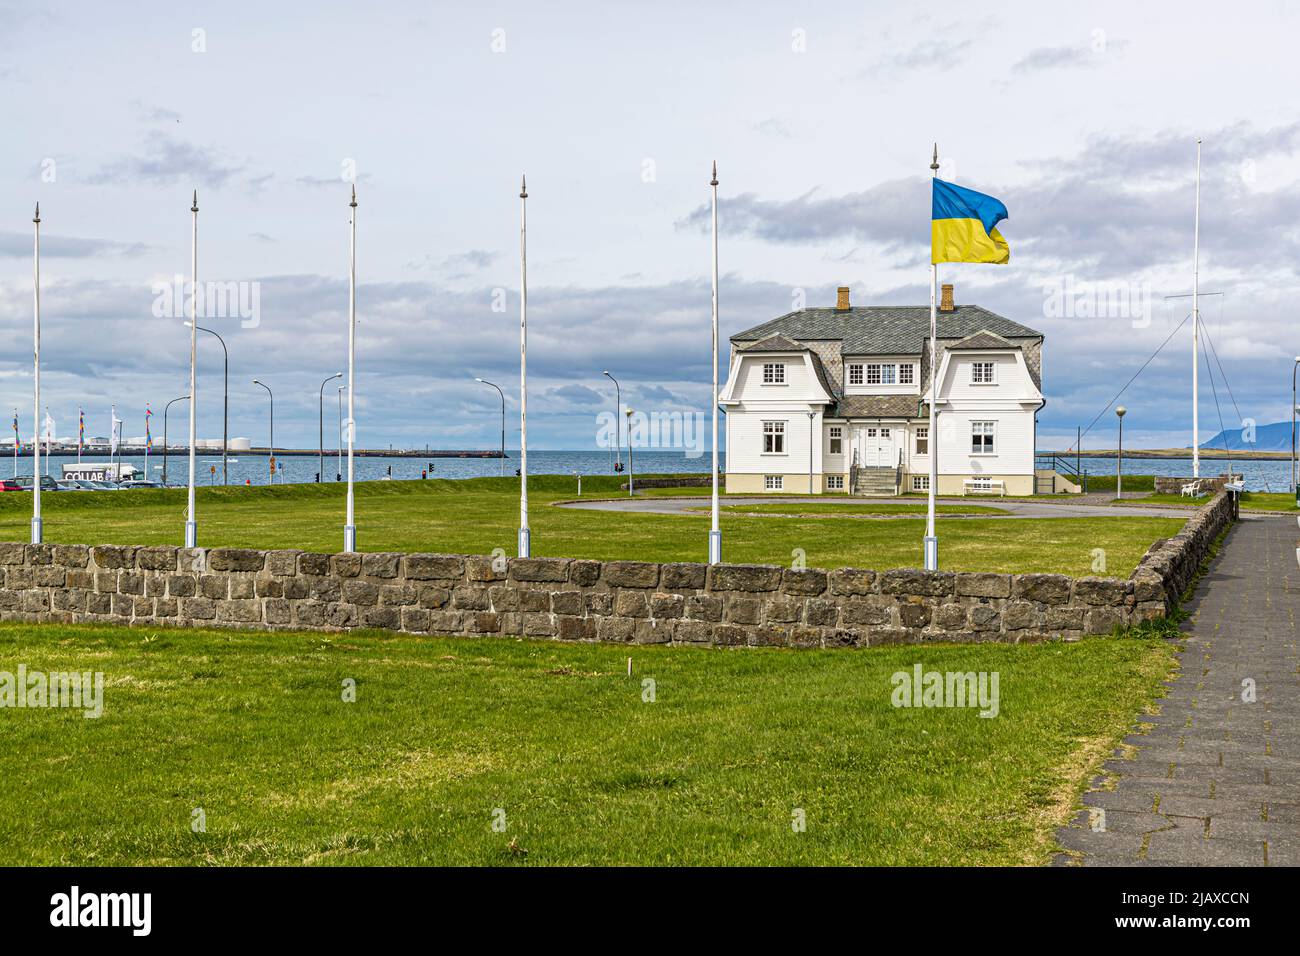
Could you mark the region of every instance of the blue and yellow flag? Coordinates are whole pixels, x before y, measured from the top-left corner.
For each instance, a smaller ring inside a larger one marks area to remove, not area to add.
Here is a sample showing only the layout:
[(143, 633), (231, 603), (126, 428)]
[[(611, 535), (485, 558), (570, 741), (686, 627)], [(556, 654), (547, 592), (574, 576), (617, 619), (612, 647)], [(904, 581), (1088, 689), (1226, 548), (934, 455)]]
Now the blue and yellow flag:
[(932, 193), (932, 263), (963, 262), (1004, 264), (1009, 261), (1009, 245), (995, 227), (1000, 222), (1008, 218), (1007, 208), (999, 199), (934, 178)]

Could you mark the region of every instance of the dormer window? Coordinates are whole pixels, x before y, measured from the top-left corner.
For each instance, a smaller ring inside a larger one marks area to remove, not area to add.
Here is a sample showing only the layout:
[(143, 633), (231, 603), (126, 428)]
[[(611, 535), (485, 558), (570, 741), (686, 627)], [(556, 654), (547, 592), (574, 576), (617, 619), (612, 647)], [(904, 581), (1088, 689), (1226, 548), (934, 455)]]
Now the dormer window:
[(973, 362), (971, 365), (971, 384), (982, 385), (990, 385), (995, 384), (995, 363), (990, 361), (986, 362)]
[(914, 384), (915, 366), (911, 363), (903, 363), (898, 366), (898, 378), (899, 384), (908, 385)]
[(786, 384), (786, 371), (784, 363), (763, 363), (763, 384), (768, 385), (782, 385)]
[(848, 384), (852, 386), (859, 386), (864, 384), (864, 368), (862, 364), (858, 363), (853, 363), (848, 365)]

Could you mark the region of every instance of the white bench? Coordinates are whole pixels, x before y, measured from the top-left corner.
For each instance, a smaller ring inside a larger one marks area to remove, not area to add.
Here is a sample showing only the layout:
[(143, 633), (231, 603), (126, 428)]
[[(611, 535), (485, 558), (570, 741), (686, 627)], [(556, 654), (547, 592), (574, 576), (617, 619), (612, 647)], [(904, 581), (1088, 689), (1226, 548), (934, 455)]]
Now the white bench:
[(965, 479), (963, 483), (964, 494), (981, 493), (992, 493), (996, 490), (999, 496), (1005, 496), (1005, 484), (1003, 480), (987, 479)]

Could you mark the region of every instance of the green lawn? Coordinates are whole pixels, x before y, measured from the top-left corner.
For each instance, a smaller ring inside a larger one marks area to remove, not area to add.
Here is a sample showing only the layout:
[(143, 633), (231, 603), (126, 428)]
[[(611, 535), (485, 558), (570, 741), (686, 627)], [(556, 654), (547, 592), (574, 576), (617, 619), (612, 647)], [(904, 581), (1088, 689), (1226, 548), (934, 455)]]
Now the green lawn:
[[(359, 550), (515, 553), (519, 515), (517, 478), (359, 483), (356, 490)], [(1119, 517), (1044, 519), (956, 519), (939, 522), (941, 566), (949, 570), (1032, 571), (1085, 575), (1092, 573), (1093, 549), (1106, 550), (1108, 573), (1127, 576), (1155, 538), (1168, 537), (1181, 527), (1182, 519)], [(708, 514), (665, 515), (612, 513), (552, 507), (551, 502), (575, 497), (576, 482), (570, 477), (540, 476), (529, 480), (533, 555), (666, 561), (706, 560)], [(741, 514), (723, 516), (724, 556), (728, 562), (788, 564), (801, 552), (810, 567), (919, 567), (922, 562), (922, 530), (918, 521), (829, 521), (820, 517), (754, 520)], [(337, 551), (341, 548), (345, 489), (337, 484), (200, 488), (197, 500), (200, 545)], [(54, 492), (43, 496), (46, 541), (74, 543), (181, 544), (186, 493), (181, 488), (114, 492)], [(28, 540), (31, 499), (27, 493), (0, 493), (0, 540)], [(585, 496), (606, 496), (617, 490), (618, 477), (588, 477), (583, 482)]]
[[(358, 632), (341, 635), (0, 625), (0, 671), (101, 670), (105, 676), (104, 713), (98, 720), (67, 709), (0, 710), (0, 865), (269, 864), (778, 864), (979, 865), (1044, 863), (1084, 784), (1155, 695), (1172, 662), (1171, 645), (1152, 638), (1097, 638), (1073, 644), (888, 647), (855, 652), (568, 645), (496, 639), (438, 639)], [(984, 720), (972, 709), (895, 709), (890, 676), (918, 664), (937, 671), (997, 671), (1000, 714)], [(341, 686), (354, 678), (357, 700), (343, 703)], [(202, 808), (207, 832), (191, 832), (195, 810)], [(655, 681), (654, 702), (642, 701), (646, 678)], [(806, 832), (791, 827), (797, 810), (805, 814)], [(504, 831), (492, 829), (496, 810), (504, 812)]]
[[(1294, 496), (1288, 493), (1246, 492), (1241, 495), (1240, 506), (1242, 510), (1271, 511), (1296, 511)], [(1137, 506), (1147, 504), (1162, 504), (1179, 505), (1191, 508), (1198, 508), (1209, 502), (1210, 496), (1204, 495), (1194, 499), (1175, 494), (1152, 494), (1134, 497), (1128, 497), (1126, 492), (1126, 496), (1119, 504)]]

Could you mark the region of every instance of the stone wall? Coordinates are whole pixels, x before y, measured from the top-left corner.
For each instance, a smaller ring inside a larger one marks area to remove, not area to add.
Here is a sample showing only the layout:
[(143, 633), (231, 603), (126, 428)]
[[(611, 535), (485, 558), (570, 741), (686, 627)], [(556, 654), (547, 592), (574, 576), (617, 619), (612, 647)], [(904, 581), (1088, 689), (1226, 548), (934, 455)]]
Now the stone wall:
[(1157, 494), (1181, 494), (1182, 487), (1194, 481), (1201, 481), (1201, 490), (1218, 494), (1223, 491), (1223, 485), (1230, 480), (1239, 476), (1230, 476), (1225, 474), (1213, 477), (1204, 477), (1197, 479), (1192, 477), (1154, 476), (1154, 489)]
[(1165, 614), (1232, 513), (1220, 495), (1170, 540), (1157, 543), (1130, 579), (1036, 574), (963, 573), (841, 568), (831, 571), (759, 565), (717, 565), (392, 553), (336, 554), (238, 549), (0, 544), (0, 619), (39, 622), (341, 630), (364, 627), (449, 635), (503, 635), (587, 641), (812, 647), (870, 646), (901, 643), (1074, 639)]

